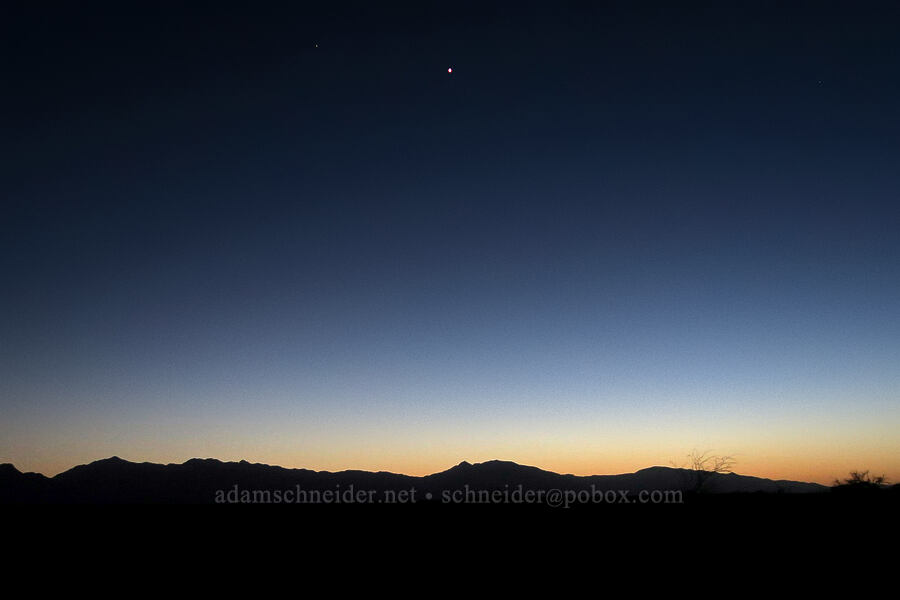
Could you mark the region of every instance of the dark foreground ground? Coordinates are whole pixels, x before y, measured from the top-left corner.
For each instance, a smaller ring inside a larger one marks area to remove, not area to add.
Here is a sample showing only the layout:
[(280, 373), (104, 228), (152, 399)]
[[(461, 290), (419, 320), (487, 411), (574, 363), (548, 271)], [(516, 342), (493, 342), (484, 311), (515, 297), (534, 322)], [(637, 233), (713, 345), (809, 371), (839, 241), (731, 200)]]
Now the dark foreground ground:
[[(824, 561), (836, 562), (843, 577), (851, 559), (871, 564), (877, 557), (887, 557), (884, 543), (896, 538), (897, 494), (882, 493), (850, 497), (827, 492), (814, 495), (747, 494), (686, 497), (681, 504), (587, 504), (556, 508), (544, 505), (410, 503), (406, 504), (254, 505), (13, 504), (4, 506), (4, 549), (20, 564), (39, 565), (52, 580), (58, 565), (74, 565), (78, 576), (112, 571), (133, 573), (134, 581), (157, 581), (160, 574), (181, 574), (227, 587), (249, 578), (251, 586), (298, 576), (304, 581), (324, 581), (336, 592), (349, 583), (407, 587), (410, 574), (426, 572), (469, 590), (463, 596), (476, 596), (481, 588), (475, 573), (488, 572), (504, 589), (511, 580), (527, 589), (539, 584), (559, 585), (567, 577), (624, 579), (634, 590), (657, 584), (692, 587), (691, 568), (729, 579), (735, 570), (786, 574), (802, 580), (826, 581), (832, 572)], [(663, 578), (656, 570), (662, 566), (683, 574), (674, 579)], [(635, 575), (635, 567), (649, 572)]]

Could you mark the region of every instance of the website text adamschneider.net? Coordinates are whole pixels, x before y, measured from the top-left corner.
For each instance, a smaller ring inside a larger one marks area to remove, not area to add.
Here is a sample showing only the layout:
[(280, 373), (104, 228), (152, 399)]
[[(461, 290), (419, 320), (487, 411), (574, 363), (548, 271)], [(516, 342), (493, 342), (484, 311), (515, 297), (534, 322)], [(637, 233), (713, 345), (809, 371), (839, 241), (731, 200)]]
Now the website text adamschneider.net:
[(438, 493), (424, 492), (413, 487), (399, 490), (381, 490), (359, 489), (352, 484), (343, 488), (338, 484), (332, 489), (303, 489), (299, 485), (288, 489), (241, 489), (237, 484), (227, 490), (216, 490), (215, 502), (221, 504), (411, 504), (421, 502), (462, 505), (467, 504), (528, 504), (545, 505), (555, 508), (567, 508), (578, 505), (599, 504), (683, 504), (683, 494), (681, 490), (641, 490), (635, 493), (628, 490), (601, 490), (592, 485), (589, 489), (525, 489), (523, 485), (492, 490), (474, 489), (467, 485), (460, 489), (444, 490)]

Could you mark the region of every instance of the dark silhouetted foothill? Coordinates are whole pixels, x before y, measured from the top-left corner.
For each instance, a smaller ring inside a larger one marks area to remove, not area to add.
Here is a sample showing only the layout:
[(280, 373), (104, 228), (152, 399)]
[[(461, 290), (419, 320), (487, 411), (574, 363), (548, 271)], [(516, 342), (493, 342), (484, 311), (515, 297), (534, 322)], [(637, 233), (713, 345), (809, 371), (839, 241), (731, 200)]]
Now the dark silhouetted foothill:
[[(421, 477), (390, 473), (352, 470), (333, 472), (292, 469), (246, 462), (224, 462), (213, 459), (192, 459), (180, 464), (133, 463), (116, 456), (76, 467), (50, 478), (34, 473), (22, 473), (10, 464), (0, 465), (0, 501), (7, 503), (66, 503), (99, 504), (143, 503), (166, 504), (352, 504), (356, 505), (411, 504), (525, 504), (572, 507), (599, 504), (648, 503), (681, 503), (692, 500), (691, 478), (688, 470), (665, 467), (653, 467), (626, 474), (585, 476), (565, 475), (501, 460), (472, 464), (464, 461), (448, 470)], [(761, 494), (820, 495), (830, 488), (814, 483), (772, 480), (739, 475), (713, 473), (708, 476), (704, 491), (711, 496)], [(663, 493), (674, 494), (664, 500)]]

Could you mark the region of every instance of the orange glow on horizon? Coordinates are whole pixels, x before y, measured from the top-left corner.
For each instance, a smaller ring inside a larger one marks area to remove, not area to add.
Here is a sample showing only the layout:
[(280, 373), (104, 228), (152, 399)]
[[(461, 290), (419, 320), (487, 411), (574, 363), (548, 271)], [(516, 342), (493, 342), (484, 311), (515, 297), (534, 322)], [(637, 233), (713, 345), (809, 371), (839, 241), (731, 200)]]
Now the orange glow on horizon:
[[(126, 452), (112, 452), (105, 455), (93, 455), (74, 461), (18, 461), (5, 456), (0, 462), (10, 462), (23, 472), (32, 471), (52, 476), (76, 466), (116, 455), (131, 462), (182, 463), (192, 458), (216, 458), (225, 462), (245, 460), (251, 462), (291, 468), (299, 468), (334, 472), (346, 470), (384, 471), (413, 476), (423, 476), (446, 470), (464, 461), (474, 464), (495, 460), (509, 461), (558, 473), (580, 476), (621, 474), (655, 466), (673, 467), (686, 465), (684, 461), (652, 458), (644, 454), (631, 456), (613, 455), (578, 458), (568, 457), (553, 459), (547, 456), (473, 453), (468, 456), (431, 455), (378, 457), (374, 453), (365, 459), (358, 457), (303, 459), (288, 455), (250, 456), (223, 455), (143, 456)], [(873, 456), (845, 457), (834, 460), (781, 456), (756, 459), (738, 457), (733, 471), (738, 474), (776, 480), (783, 479), (831, 485), (835, 478), (844, 478), (853, 470), (870, 470), (873, 474), (886, 475), (890, 482), (897, 482), (900, 475), (900, 462), (896, 455), (879, 457)]]

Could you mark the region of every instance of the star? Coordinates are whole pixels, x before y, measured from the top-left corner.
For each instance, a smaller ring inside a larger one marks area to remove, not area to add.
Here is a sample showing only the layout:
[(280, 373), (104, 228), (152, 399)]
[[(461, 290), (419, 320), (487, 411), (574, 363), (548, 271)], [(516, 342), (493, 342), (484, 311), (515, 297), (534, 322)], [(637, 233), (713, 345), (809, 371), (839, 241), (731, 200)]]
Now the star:
[(452, 68), (448, 68), (447, 71), (448, 73), (452, 73)]

